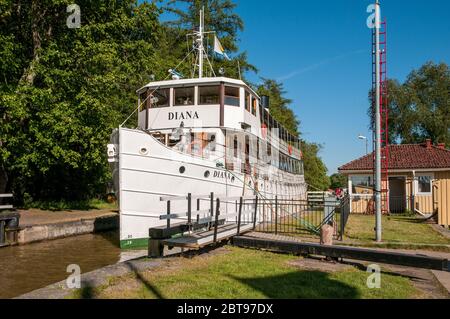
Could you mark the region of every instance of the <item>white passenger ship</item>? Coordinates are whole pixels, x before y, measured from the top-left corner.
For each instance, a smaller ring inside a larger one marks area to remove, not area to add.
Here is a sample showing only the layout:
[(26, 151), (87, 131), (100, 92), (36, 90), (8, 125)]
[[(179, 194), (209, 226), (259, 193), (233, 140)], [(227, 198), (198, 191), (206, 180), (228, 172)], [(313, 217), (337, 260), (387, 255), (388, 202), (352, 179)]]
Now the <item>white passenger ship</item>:
[[(120, 235), (121, 245), (123, 249), (147, 245), (149, 228), (167, 224), (158, 217), (166, 212), (166, 203), (159, 201), (164, 196), (208, 195), (212, 192), (222, 197), (256, 196), (262, 199), (305, 199), (307, 188), (305, 182), (300, 141), (279, 124), (271, 115), (267, 97), (261, 97), (249, 86), (242, 81), (225, 77), (204, 77), (204, 61), (208, 59), (203, 43), (205, 34), (202, 21), (199, 31), (194, 33), (198, 78), (184, 79), (177, 73), (171, 70), (172, 80), (152, 82), (137, 91), (139, 96), (138, 125), (134, 130), (122, 127), (114, 131), (108, 151), (109, 160), (112, 164), (115, 190), (120, 206)], [(173, 202), (172, 212), (186, 211), (186, 202)]]

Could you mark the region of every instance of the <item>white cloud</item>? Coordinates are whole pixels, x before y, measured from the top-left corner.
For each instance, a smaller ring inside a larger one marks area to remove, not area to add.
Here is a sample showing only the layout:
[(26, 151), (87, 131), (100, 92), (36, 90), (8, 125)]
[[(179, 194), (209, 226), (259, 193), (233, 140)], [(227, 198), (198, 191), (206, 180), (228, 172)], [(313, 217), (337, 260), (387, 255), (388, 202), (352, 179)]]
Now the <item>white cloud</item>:
[(275, 80), (282, 82), (288, 80), (294, 77), (307, 72), (318, 68), (324, 65), (343, 59), (350, 56), (367, 52), (367, 50), (361, 49), (349, 52), (330, 58), (325, 59), (319, 62), (305, 67), (291, 72), (285, 75), (279, 77)]

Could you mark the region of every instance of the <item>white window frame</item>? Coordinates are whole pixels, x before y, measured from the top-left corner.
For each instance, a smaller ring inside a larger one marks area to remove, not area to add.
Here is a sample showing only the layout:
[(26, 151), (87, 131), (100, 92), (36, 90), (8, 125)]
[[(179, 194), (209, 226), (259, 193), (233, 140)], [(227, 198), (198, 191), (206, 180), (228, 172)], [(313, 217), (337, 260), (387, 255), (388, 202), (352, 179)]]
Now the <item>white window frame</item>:
[(372, 179), (373, 177), (372, 175), (368, 174), (356, 174), (352, 175), (349, 175), (348, 178), (349, 184), (348, 182), (349, 192), (350, 195), (361, 196), (369, 196), (367, 195), (373, 196), (373, 194), (363, 194), (353, 193), (353, 183), (352, 179), (355, 177), (368, 177)]
[[(433, 192), (433, 185), (434, 177), (434, 173), (417, 173), (415, 179), (415, 194), (419, 196), (431, 196)], [(419, 192), (419, 177), (431, 177), (430, 182), (430, 192)]]

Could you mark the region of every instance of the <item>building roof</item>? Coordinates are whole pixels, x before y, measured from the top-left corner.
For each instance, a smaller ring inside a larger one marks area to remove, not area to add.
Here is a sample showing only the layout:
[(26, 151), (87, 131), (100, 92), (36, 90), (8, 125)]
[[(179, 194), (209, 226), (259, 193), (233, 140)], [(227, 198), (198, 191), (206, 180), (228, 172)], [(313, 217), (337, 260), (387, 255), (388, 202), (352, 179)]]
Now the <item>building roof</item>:
[[(433, 146), (430, 140), (425, 144), (389, 145), (389, 170), (401, 170), (440, 169), (450, 169), (450, 150), (445, 149), (445, 145)], [(353, 161), (340, 167), (338, 171), (372, 171), (374, 164), (373, 153)]]

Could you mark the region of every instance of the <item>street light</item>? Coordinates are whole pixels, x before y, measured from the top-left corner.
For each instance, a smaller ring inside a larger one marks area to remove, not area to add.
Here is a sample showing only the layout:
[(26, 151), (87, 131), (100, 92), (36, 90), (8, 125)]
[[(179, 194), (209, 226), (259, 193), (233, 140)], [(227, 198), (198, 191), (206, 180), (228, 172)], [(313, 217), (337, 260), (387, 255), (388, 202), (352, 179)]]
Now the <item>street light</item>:
[(359, 134), (358, 139), (363, 140), (365, 140), (366, 144), (366, 155), (368, 155), (368, 138), (366, 136), (360, 135)]

